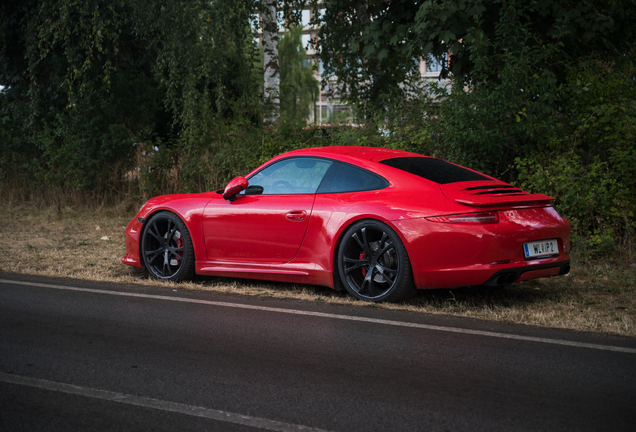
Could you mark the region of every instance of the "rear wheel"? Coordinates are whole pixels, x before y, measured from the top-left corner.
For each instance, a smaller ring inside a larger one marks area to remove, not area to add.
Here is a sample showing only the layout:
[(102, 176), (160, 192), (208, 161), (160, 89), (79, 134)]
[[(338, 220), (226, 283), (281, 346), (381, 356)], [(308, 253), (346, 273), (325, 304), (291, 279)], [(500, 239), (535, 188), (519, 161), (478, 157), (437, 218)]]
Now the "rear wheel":
[(354, 224), (344, 234), (338, 252), (338, 271), (343, 284), (348, 292), (353, 296), (359, 299), (374, 302), (390, 301), (394, 302), (407, 300), (414, 294), (416, 289), (414, 285), (411, 266), (405, 247), (397, 234), (387, 225), (378, 221), (366, 220)]
[(150, 275), (158, 279), (176, 281), (188, 279), (194, 274), (194, 253), (191, 238), (187, 229), (181, 219), (171, 212), (160, 212), (154, 216), (147, 222), (142, 234), (141, 253), (144, 266)]

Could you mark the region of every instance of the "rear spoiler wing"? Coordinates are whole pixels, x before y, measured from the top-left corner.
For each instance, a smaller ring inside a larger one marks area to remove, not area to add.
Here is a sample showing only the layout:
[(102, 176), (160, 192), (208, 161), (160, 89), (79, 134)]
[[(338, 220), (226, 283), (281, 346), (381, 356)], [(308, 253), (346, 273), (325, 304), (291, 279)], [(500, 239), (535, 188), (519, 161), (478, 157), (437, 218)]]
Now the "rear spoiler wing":
[(538, 193), (531, 194), (506, 183), (498, 181), (472, 181), (468, 182), (459, 182), (447, 184), (441, 184), (440, 188), (443, 194), (448, 198), (464, 205), (480, 207), (523, 205), (547, 205), (552, 203), (556, 198)]

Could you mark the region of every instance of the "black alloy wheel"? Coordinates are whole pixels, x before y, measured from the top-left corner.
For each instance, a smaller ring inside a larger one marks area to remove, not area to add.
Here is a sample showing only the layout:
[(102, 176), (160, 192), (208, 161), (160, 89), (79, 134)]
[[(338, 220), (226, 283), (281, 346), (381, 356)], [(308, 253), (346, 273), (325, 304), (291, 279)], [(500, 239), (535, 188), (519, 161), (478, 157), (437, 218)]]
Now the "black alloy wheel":
[(194, 269), (194, 253), (191, 238), (187, 229), (181, 219), (171, 212), (160, 212), (151, 218), (145, 225), (142, 236), (141, 247), (142, 258), (145, 269), (156, 279), (178, 281), (188, 279), (192, 276)]
[(346, 289), (352, 296), (365, 301), (377, 302), (390, 301), (395, 302), (407, 300), (416, 292), (413, 280), (410, 262), (405, 248), (399, 236), (386, 224), (373, 220), (364, 220), (354, 224), (344, 234), (338, 252), (338, 271), (341, 279)]

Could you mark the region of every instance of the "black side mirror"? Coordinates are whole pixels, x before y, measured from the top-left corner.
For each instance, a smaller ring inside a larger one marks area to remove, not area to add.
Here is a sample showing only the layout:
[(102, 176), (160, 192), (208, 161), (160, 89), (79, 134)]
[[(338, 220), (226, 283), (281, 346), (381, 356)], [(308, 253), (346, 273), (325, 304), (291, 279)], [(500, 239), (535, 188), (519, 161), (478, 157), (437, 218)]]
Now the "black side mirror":
[(263, 193), (264, 189), (262, 186), (256, 185), (249, 185), (245, 191), (245, 195), (259, 195)]

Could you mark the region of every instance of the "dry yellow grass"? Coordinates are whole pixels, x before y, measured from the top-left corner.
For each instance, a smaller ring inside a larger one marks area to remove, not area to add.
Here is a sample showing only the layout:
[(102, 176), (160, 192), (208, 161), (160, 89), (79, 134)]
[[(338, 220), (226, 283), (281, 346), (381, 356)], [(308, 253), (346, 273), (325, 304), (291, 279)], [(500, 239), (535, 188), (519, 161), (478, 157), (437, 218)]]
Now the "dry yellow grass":
[[(356, 301), (347, 295), (322, 287), (222, 278), (206, 278), (200, 281), (174, 284), (183, 289), (204, 290), (244, 295), (286, 298), (391, 309), (398, 309), (569, 329), (636, 336), (636, 270), (629, 265), (622, 266), (599, 263), (579, 266), (575, 260), (570, 276), (537, 280), (501, 288), (462, 288), (450, 290), (421, 290), (415, 298), (404, 304), (372, 304)], [(59, 214), (55, 208), (41, 208), (31, 205), (9, 206), (0, 207), (0, 271), (103, 281), (133, 283), (159, 286), (163, 284), (147, 278), (142, 272), (122, 264), (120, 260), (124, 253), (124, 228), (133, 215), (123, 209), (113, 208), (84, 209), (62, 208)]]

